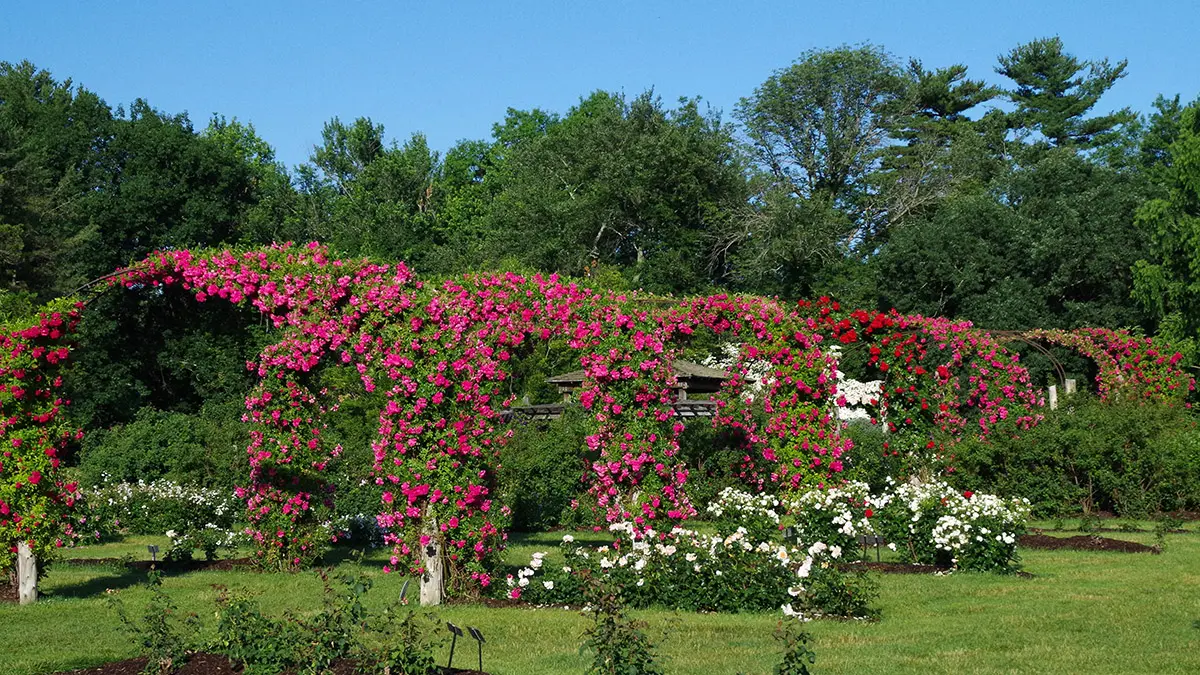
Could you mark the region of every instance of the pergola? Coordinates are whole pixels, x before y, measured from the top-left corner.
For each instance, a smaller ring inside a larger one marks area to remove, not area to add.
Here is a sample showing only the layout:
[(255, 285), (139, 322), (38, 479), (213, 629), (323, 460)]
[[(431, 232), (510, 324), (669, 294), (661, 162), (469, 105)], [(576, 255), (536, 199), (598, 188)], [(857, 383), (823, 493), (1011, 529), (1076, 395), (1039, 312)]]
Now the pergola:
[[(671, 367), (676, 380), (674, 410), (679, 417), (711, 417), (716, 409), (716, 401), (708, 399), (689, 399), (689, 394), (713, 394), (719, 392), (722, 386), (729, 378), (725, 372), (681, 359), (672, 361)], [(503, 412), (502, 417), (507, 420), (551, 420), (561, 416), (565, 407), (575, 401), (576, 391), (582, 387), (585, 375), (582, 369), (546, 378), (546, 382), (556, 386), (563, 400), (558, 403), (522, 406), (515, 406)]]

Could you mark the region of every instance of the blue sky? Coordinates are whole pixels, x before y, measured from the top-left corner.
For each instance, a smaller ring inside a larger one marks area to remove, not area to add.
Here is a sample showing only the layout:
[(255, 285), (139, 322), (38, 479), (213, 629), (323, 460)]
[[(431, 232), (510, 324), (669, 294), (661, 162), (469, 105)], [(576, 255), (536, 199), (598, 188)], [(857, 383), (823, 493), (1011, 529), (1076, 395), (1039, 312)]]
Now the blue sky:
[(485, 138), (508, 107), (563, 111), (595, 88), (637, 94), (651, 86), (667, 100), (698, 94), (728, 115), (737, 100), (807, 49), (873, 41), (901, 58), (918, 57), (929, 67), (965, 62), (975, 76), (997, 81), (993, 69), (999, 54), (1035, 37), (1060, 35), (1071, 52), (1082, 59), (1129, 59), (1129, 73), (1100, 104), (1106, 110), (1129, 106), (1145, 112), (1158, 93), (1194, 98), (1200, 91), (1200, 59), (1195, 58), (1195, 36), (1200, 30), (1200, 11), (1193, 0), (1151, 2), (1059, 1), (876, 2), (835, 0), (823, 2), (428, 2), (309, 2), (305, 0), (221, 2), (69, 2), (8, 0), (0, 15), (0, 60), (27, 60), (93, 90), (114, 106), (141, 97), (168, 113), (186, 111), (200, 127), (214, 111), (252, 123), (289, 166), (306, 160), (325, 120), (366, 116), (385, 125), (389, 137), (404, 139), (413, 131), (425, 131), (433, 148), (445, 149), (461, 138)]

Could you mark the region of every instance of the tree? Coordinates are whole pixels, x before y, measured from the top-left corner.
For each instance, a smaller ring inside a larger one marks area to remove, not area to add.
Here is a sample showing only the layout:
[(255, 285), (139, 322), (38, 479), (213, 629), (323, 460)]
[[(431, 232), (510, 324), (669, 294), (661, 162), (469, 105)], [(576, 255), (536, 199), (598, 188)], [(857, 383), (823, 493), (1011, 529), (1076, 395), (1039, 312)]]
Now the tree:
[(907, 110), (904, 99), (908, 86), (900, 66), (880, 48), (868, 45), (806, 52), (790, 67), (774, 72), (751, 96), (740, 101), (736, 110), (758, 164), (800, 199), (819, 199), (838, 205), (862, 186), (864, 177), (875, 161), (877, 151), (888, 141), (888, 131)]
[(677, 108), (668, 109), (649, 91), (628, 102), (623, 95), (597, 92), (584, 99), (560, 119), (540, 113), (512, 113), (496, 130), (495, 169), (487, 173), (486, 182), (496, 181), (489, 217), (489, 249), (499, 257), (507, 256), (541, 270), (581, 274), (595, 263), (622, 267), (635, 285), (659, 291), (695, 290), (711, 283), (709, 252), (716, 224), (746, 198), (745, 180), (729, 129), (714, 115), (702, 113), (698, 101), (683, 99)]
[(253, 190), (252, 202), (246, 205), (239, 224), (240, 242), (264, 245), (279, 242), (300, 241), (310, 238), (306, 226), (299, 213), (298, 196), (285, 166), (275, 158), (275, 150), (257, 134), (253, 125), (240, 123), (236, 118), (231, 121), (215, 114), (206, 129), (200, 134), (201, 138), (216, 148), (216, 153), (229, 161), (246, 167)]
[(878, 168), (881, 151), (891, 142), (889, 131), (909, 115), (909, 83), (902, 68), (882, 49), (869, 45), (806, 52), (795, 63), (772, 74), (751, 96), (741, 100), (735, 110), (747, 139), (747, 150), (756, 168), (752, 199), (722, 229), (718, 248), (728, 263), (730, 280), (746, 290), (795, 296), (811, 294), (829, 269), (854, 265), (852, 250), (871, 248), (865, 242), (877, 234), (879, 203), (877, 186), (872, 185), (871, 172)]
[(1042, 38), (1021, 45), (999, 58), (997, 72), (1013, 81), (1016, 87), (1006, 93), (1017, 108), (1011, 115), (1011, 125), (1018, 130), (1038, 132), (1050, 146), (1091, 149), (1112, 141), (1120, 127), (1134, 121), (1135, 115), (1128, 109), (1094, 117), (1086, 117), (1106, 92), (1125, 75), (1127, 61), (1123, 60), (1112, 66), (1107, 59), (1096, 61), (1082, 61), (1064, 51), (1061, 38)]
[(919, 60), (912, 59), (908, 67), (907, 115), (898, 116), (888, 131), (895, 143), (884, 145), (879, 151), (880, 167), (868, 176), (873, 188), (863, 206), (876, 212), (883, 223), (873, 228), (878, 235), (885, 238), (889, 230), (946, 198), (951, 191), (969, 183), (983, 184), (1003, 169), (994, 148), (1004, 131), (994, 112), (977, 121), (967, 117), (966, 113), (995, 98), (1001, 92), (980, 80), (967, 79), (967, 67), (959, 64), (928, 71)]
[(1136, 264), (1134, 295), (1144, 306), (1167, 324), (1178, 337), (1200, 337), (1200, 99), (1187, 106), (1179, 115), (1177, 126), (1164, 121), (1163, 125), (1171, 130), (1161, 136), (1171, 140), (1154, 171), (1161, 196), (1146, 202), (1137, 210), (1137, 223), (1150, 239), (1151, 255)]
[(322, 132), (322, 145), (314, 147), (314, 152), (310, 160), (324, 175), (341, 194), (348, 193), (350, 182), (384, 152), (384, 127), (373, 123), (369, 118), (358, 118), (349, 127), (336, 117), (324, 125)]
[(242, 223), (247, 209), (260, 199), (255, 168), (247, 162), (247, 155), (219, 134), (206, 137), (196, 133), (186, 114), (172, 115), (153, 109), (145, 100), (137, 99), (126, 114), (119, 110), (106, 136), (96, 141), (100, 146), (93, 160), (98, 164), (96, 186), (80, 198), (79, 219), (74, 226), (89, 245), (70, 261), (72, 270), (83, 281), (143, 258), (153, 250), (170, 247), (209, 246), (238, 242), (242, 236)]
[(1129, 269), (1145, 252), (1144, 238), (1132, 222), (1135, 211), (1145, 195), (1145, 185), (1138, 175), (1098, 165), (1070, 149), (1055, 149), (1042, 155), (1041, 160), (1000, 177), (973, 191), (960, 191), (894, 233), (873, 265), (882, 304), (908, 312), (964, 318), (990, 329), (1069, 328), (1090, 325), (1146, 327), (1148, 318), (1129, 298), (1134, 283)]
[(71, 290), (73, 281), (63, 263), (83, 245), (78, 231), (71, 227), (73, 217), (79, 212), (81, 199), (93, 185), (98, 167), (92, 159), (97, 140), (103, 138), (112, 117), (108, 107), (99, 97), (67, 80), (60, 82), (28, 62), (13, 64), (0, 61), (0, 271), (0, 288), (33, 293), (42, 302)]

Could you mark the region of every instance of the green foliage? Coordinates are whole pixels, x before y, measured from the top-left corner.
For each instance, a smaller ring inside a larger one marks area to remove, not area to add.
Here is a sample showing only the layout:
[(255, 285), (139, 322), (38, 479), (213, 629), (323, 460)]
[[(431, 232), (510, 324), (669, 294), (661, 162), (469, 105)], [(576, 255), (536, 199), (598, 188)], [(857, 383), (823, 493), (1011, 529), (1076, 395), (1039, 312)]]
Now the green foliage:
[(1038, 516), (1047, 517), (1060, 513), (1092, 513), (1105, 510), (1130, 517), (1200, 507), (1200, 435), (1192, 412), (1182, 408), (1128, 401), (1104, 403), (1085, 398), (1071, 399), (1057, 410), (1048, 412), (1044, 421), (1033, 430), (993, 434), (987, 442), (967, 441), (957, 447), (960, 486), (1029, 498)]
[(143, 407), (130, 423), (96, 431), (86, 436), (79, 460), (80, 479), (86, 487), (112, 481), (121, 482), (152, 481), (162, 478), (178, 483), (231, 489), (245, 474), (245, 448), (248, 436), (235, 405), (209, 404), (198, 414), (162, 411), (151, 407)]
[(437, 626), (431, 615), (419, 615), (409, 610), (402, 618), (394, 605), (378, 613), (368, 610), (363, 601), (374, 583), (357, 565), (349, 571), (317, 570), (323, 589), (321, 608), (313, 614), (286, 613), (281, 617), (265, 616), (250, 594), (222, 589), (218, 595), (216, 638), (209, 648), (241, 665), (247, 675), (273, 675), (285, 671), (313, 675), (334, 672), (334, 662), (351, 659), (373, 672), (424, 675), (436, 672), (432, 651), (436, 641), (433, 636)]
[(108, 604), (117, 614), (125, 631), (136, 642), (140, 654), (147, 658), (147, 664), (143, 671), (146, 675), (167, 675), (184, 667), (189, 651), (198, 647), (199, 619), (194, 613), (181, 614), (176, 604), (162, 587), (161, 572), (151, 570), (146, 581), (152, 594), (140, 619), (131, 617), (120, 599), (114, 595), (109, 597)]
[(792, 66), (775, 72), (750, 97), (738, 102), (737, 116), (747, 130), (759, 161), (771, 169), (775, 180), (787, 184), (791, 193), (806, 198), (822, 197), (831, 204), (847, 198), (852, 190), (859, 187), (873, 160), (873, 153), (886, 143), (888, 126), (906, 109), (903, 102), (907, 84), (902, 70), (890, 55), (878, 47), (868, 45), (805, 52)]
[(1011, 80), (1016, 87), (1007, 93), (1017, 108), (1011, 115), (1014, 128), (1038, 132), (1054, 147), (1093, 148), (1110, 140), (1114, 130), (1120, 125), (1132, 122), (1135, 115), (1128, 109), (1097, 117), (1085, 117), (1112, 86), (1125, 75), (1126, 60), (1113, 65), (1106, 59), (1098, 61), (1081, 61), (1064, 51), (1062, 39), (1057, 37), (1034, 40), (1021, 45), (1000, 57), (997, 72)]
[(1146, 252), (1146, 241), (1133, 224), (1133, 215), (1145, 192), (1144, 181), (1127, 173), (1099, 166), (1070, 150), (1055, 150), (1040, 154), (1032, 164), (996, 175), (988, 191), (974, 190), (952, 194), (893, 233), (888, 244), (874, 262), (881, 304), (906, 312), (965, 318), (987, 329), (1070, 328), (1089, 325), (1142, 326), (1147, 317), (1128, 300), (1133, 287), (1131, 268)]
[(216, 636), (210, 646), (213, 651), (228, 656), (235, 664), (240, 664), (247, 675), (274, 675), (298, 663), (297, 647), (303, 643), (304, 637), (297, 624), (266, 617), (248, 593), (220, 589), (217, 598), (217, 615)]
[(82, 536), (93, 536), (99, 539), (118, 534), (148, 534), (181, 537), (190, 533), (194, 536), (211, 525), (226, 534), (232, 529), (235, 519), (243, 513), (242, 503), (234, 497), (232, 490), (194, 487), (160, 479), (149, 482), (106, 482), (84, 487), (82, 499), (76, 514), (75, 530)]
[(774, 671), (775, 675), (810, 675), (809, 666), (815, 664), (816, 654), (809, 646), (812, 636), (804, 629), (803, 625), (799, 619), (789, 617), (781, 620), (775, 630), (774, 637), (783, 646), (783, 657), (781, 662), (775, 666)]
[(583, 480), (587, 468), (586, 447), (583, 440), (587, 432), (588, 414), (577, 405), (567, 405), (561, 418), (547, 422), (528, 422), (519, 427), (502, 451), (500, 475), (502, 499), (513, 509), (513, 527), (518, 530), (533, 530), (553, 528), (573, 521), (578, 502), (586, 491)]
[(898, 449), (891, 448), (887, 436), (882, 426), (860, 421), (852, 421), (847, 428), (847, 434), (853, 442), (853, 448), (842, 457), (846, 467), (845, 474), (848, 480), (856, 480), (867, 484), (872, 490), (881, 491), (886, 487), (888, 478), (905, 479), (911, 475), (911, 461), (908, 453), (903, 453)]
[[(423, 675), (439, 672), (432, 652), (438, 641), (435, 636), (440, 624), (432, 613), (420, 613), (410, 610), (402, 612), (390, 609), (385, 611), (384, 624), (380, 627), (379, 632), (392, 638), (375, 652), (377, 669), (384, 675), (404, 674)], [(397, 618), (402, 614), (404, 618)]]
[(593, 621), (584, 633), (585, 640), (579, 652), (592, 654), (592, 660), (586, 672), (590, 675), (657, 675), (664, 672), (656, 662), (656, 649), (645, 632), (646, 622), (631, 619), (627, 614), (619, 590), (610, 583), (595, 580), (588, 585), (586, 594), (588, 605), (583, 614)]
[(879, 619), (880, 611), (875, 603), (879, 595), (879, 584), (863, 570), (856, 570), (848, 572), (838, 569), (835, 563), (826, 561), (821, 565), (829, 565), (825, 569), (815, 570), (808, 581), (806, 602), (820, 614), (833, 617), (868, 619)]
[(703, 112), (698, 100), (681, 99), (677, 108), (668, 108), (650, 91), (628, 101), (624, 95), (596, 91), (561, 117), (535, 112), (510, 111), (505, 122), (493, 131), (504, 159), (484, 180), (500, 183), (488, 216), (493, 259), (509, 255), (538, 269), (579, 275), (594, 262), (620, 266), (633, 285), (657, 292), (690, 292), (708, 285), (714, 273), (705, 234), (732, 209), (745, 202), (746, 184), (731, 141), (732, 130), (714, 114)]
[(1152, 255), (1135, 268), (1135, 297), (1165, 323), (1174, 324), (1179, 337), (1196, 338), (1200, 333), (1200, 267), (1197, 245), (1200, 228), (1200, 102), (1194, 102), (1178, 113), (1178, 122), (1172, 121), (1170, 110), (1165, 110), (1157, 119), (1164, 128), (1161, 132), (1157, 148), (1152, 167), (1159, 196), (1141, 205), (1137, 212), (1137, 222), (1151, 242)]

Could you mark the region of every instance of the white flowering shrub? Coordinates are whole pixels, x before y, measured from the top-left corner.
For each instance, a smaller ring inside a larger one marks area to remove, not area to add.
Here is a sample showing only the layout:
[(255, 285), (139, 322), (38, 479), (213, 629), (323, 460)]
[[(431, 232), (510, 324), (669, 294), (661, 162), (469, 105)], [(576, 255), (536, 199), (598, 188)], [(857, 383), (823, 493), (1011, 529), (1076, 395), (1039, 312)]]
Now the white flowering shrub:
[(722, 490), (714, 501), (709, 504), (705, 513), (720, 535), (728, 536), (742, 528), (750, 539), (757, 541), (769, 541), (778, 537), (780, 526), (780, 513), (784, 510), (781, 501), (774, 495), (764, 493), (754, 494), (729, 487)]
[(239, 533), (231, 530), (223, 529), (212, 523), (207, 523), (202, 527), (186, 531), (168, 530), (165, 534), (171, 541), (171, 547), (166, 556), (166, 560), (179, 561), (192, 560), (195, 550), (202, 550), (207, 561), (217, 560), (219, 549), (233, 549), (245, 538)]
[[(612, 545), (597, 547), (580, 546), (568, 535), (561, 544), (564, 565), (550, 565), (544, 552), (534, 553), (527, 566), (508, 576), (502, 590), (508, 597), (540, 604), (572, 605), (584, 603), (584, 580), (600, 577), (618, 587), (625, 602), (634, 607), (658, 606), (693, 611), (721, 611), (726, 612), (774, 610), (786, 604), (820, 615), (836, 613), (814, 603), (809, 586), (831, 587), (824, 577), (847, 577), (835, 565), (840, 551), (819, 542), (805, 548), (751, 538), (743, 527), (727, 535), (706, 535), (677, 527), (668, 533), (646, 532), (644, 536), (636, 536), (630, 523), (615, 523), (610, 529), (618, 537)], [(854, 598), (850, 603), (843, 598), (837, 605), (838, 616), (874, 616), (869, 605), (875, 595), (872, 582), (861, 576), (836, 583), (852, 587), (845, 596)]]
[(838, 546), (850, 556), (856, 556), (860, 549), (858, 537), (875, 533), (870, 520), (874, 513), (871, 505), (870, 487), (864, 482), (850, 481), (841, 486), (809, 490), (790, 500), (786, 510), (793, 516), (793, 524), (801, 541), (819, 541)]
[(890, 490), (870, 498), (868, 505), (873, 509), (872, 526), (895, 547), (905, 559), (918, 563), (950, 566), (965, 570), (1005, 572), (1015, 570), (1019, 562), (1015, 543), (1026, 530), (1030, 509), (1028, 500), (1003, 498), (992, 495), (961, 492), (942, 482), (896, 484), (889, 479)]
[(84, 540), (97, 540), (120, 534), (149, 534), (160, 535), (172, 531), (179, 535), (206, 529), (233, 530), (235, 521), (243, 512), (244, 504), (228, 491), (184, 485), (165, 480), (156, 480), (151, 482), (140, 481), (136, 483), (120, 482), (99, 484), (83, 491), (82, 503), (77, 503), (77, 513), (73, 529)]

